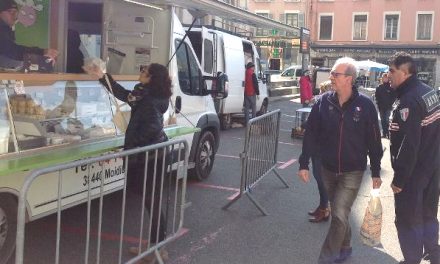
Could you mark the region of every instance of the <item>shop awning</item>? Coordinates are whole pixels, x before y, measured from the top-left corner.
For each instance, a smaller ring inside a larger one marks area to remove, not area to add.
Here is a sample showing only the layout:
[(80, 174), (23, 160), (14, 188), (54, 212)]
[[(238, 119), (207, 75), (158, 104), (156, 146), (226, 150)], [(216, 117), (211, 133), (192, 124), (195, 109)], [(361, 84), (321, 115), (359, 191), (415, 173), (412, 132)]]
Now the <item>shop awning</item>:
[(379, 63), (374, 61), (366, 60), (362, 60), (364, 61), (356, 61), (356, 65), (359, 70), (372, 71), (382, 72), (386, 72), (389, 70), (389, 66), (384, 64)]
[[(300, 37), (300, 28), (287, 25), (278, 21), (260, 16), (247, 10), (242, 9), (220, 1), (214, 0), (155, 0), (147, 2), (159, 5), (171, 5), (180, 7), (189, 10), (193, 14), (197, 14), (201, 16), (208, 15), (218, 16), (237, 23), (240, 23), (259, 28), (268, 29), (274, 29), (282, 31), (290, 32)], [(136, 0), (140, 2), (146, 0)]]

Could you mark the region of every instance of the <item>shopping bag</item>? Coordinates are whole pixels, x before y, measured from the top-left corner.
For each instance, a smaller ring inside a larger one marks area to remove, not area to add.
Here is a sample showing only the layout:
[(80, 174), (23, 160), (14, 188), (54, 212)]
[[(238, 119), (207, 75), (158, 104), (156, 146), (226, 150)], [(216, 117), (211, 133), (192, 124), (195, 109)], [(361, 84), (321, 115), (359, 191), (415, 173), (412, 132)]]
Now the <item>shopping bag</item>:
[(121, 109), (121, 106), (125, 105), (123, 104), (119, 105), (117, 105), (116, 110), (113, 117), (113, 121), (116, 126), (121, 132), (125, 133), (129, 123), (131, 115), (131, 111), (125, 111)]
[(125, 133), (127, 129), (130, 119), (131, 115), (131, 111), (122, 110), (122, 106), (127, 105), (127, 103), (119, 104), (115, 96), (114, 95), (112, 86), (107, 74), (104, 74), (104, 77), (108, 86), (109, 86), (111, 95), (110, 98), (112, 99), (114, 106), (115, 104), (116, 109), (113, 116), (113, 121), (115, 125), (121, 132)]
[(369, 246), (375, 246), (380, 244), (381, 231), (382, 223), (382, 209), (381, 202), (379, 196), (379, 189), (373, 189), (370, 193), (370, 199), (367, 208), (366, 207), (364, 218), (361, 227), (360, 233), (362, 242)]

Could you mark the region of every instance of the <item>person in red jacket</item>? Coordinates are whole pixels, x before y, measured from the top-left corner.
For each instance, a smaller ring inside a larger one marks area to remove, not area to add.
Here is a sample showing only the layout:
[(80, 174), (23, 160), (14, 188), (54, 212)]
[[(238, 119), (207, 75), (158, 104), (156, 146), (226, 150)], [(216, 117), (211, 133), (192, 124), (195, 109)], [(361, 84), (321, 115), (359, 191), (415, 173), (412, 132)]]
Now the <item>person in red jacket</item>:
[(256, 115), (256, 101), (258, 96), (259, 98), (259, 90), (258, 81), (255, 73), (254, 72), (255, 66), (253, 62), (249, 62), (246, 66), (245, 78), (244, 101), (244, 107), (245, 125), (247, 126), (249, 119), (249, 112), (250, 108), (252, 110), (252, 114), (251, 118), (254, 118)]
[[(299, 81), (300, 91), (300, 97), (301, 103), (304, 107), (308, 107), (313, 97), (311, 80), (309, 75), (309, 71), (305, 70)], [(306, 113), (301, 114), (301, 126), (303, 129), (303, 126), (306, 120)]]

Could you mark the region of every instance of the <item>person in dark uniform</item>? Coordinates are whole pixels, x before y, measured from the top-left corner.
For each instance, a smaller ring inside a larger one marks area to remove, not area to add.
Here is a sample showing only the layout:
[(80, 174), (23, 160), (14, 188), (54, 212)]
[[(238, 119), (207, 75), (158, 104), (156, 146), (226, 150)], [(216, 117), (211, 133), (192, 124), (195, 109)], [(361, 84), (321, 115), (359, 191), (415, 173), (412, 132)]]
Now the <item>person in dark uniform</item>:
[(404, 260), (399, 263), (409, 264), (420, 263), (423, 255), (433, 264), (440, 264), (439, 243), (439, 223), (437, 217), (439, 197), (440, 151), (440, 104), (439, 97), (433, 89), (417, 79), (415, 63), (409, 54), (402, 52), (397, 52), (389, 61), (390, 68), (389, 75), (391, 88), (396, 91), (397, 99), (392, 114), (392, 122), (390, 126), (390, 147), (391, 161), (394, 172), (394, 177), (391, 185), (395, 198), (395, 223)]
[(388, 73), (384, 73), (382, 76), (382, 83), (376, 88), (375, 95), (376, 101), (378, 108), (381, 120), (382, 132), (382, 137), (389, 138), (389, 119), (391, 111), (395, 98), (395, 92), (391, 89), (388, 77)]
[(31, 54), (42, 55), (49, 58), (53, 62), (58, 54), (57, 50), (53, 49), (43, 49), (36, 47), (29, 47), (17, 44), (16, 45), (15, 38), (15, 32), (13, 31), (13, 27), (17, 21), (18, 13), (18, 6), (14, 0), (1, 0), (0, 3), (0, 64), (4, 64), (4, 61), (8, 61), (12, 60), (17, 61), (23, 61), (25, 54)]

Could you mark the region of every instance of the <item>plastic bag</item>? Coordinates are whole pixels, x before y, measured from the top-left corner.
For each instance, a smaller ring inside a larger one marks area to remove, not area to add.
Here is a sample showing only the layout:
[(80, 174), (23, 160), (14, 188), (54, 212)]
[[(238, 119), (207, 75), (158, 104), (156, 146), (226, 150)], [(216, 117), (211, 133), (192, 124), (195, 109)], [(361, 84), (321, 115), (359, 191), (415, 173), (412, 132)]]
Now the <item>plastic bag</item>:
[(375, 246), (381, 243), (380, 240), (381, 235), (382, 219), (382, 209), (381, 202), (379, 196), (379, 189), (373, 189), (370, 193), (370, 200), (366, 209), (360, 232), (362, 242), (369, 246)]
[(106, 73), (106, 64), (102, 59), (94, 57), (84, 58), (84, 68), (89, 69), (89, 70), (95, 68), (93, 67), (97, 67), (104, 73)]
[(117, 107), (113, 117), (113, 121), (116, 126), (121, 132), (125, 133), (129, 123), (131, 115), (131, 111), (125, 111), (120, 108), (123, 104)]

